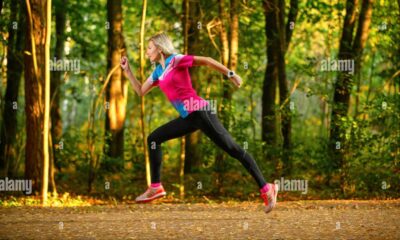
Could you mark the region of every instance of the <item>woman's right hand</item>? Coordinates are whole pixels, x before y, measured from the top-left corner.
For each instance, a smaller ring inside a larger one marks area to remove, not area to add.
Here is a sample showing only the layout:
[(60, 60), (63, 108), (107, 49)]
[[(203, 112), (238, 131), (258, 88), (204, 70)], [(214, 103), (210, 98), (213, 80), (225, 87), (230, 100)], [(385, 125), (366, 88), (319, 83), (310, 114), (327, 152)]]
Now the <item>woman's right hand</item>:
[(120, 64), (123, 70), (127, 70), (129, 69), (129, 65), (128, 60), (126, 56), (123, 56), (121, 59)]

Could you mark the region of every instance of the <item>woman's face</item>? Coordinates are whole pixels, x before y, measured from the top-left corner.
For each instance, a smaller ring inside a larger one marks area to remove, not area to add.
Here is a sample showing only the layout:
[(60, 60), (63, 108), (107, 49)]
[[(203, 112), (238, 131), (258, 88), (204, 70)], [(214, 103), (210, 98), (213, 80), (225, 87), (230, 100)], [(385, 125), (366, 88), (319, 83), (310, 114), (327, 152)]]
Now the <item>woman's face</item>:
[(159, 49), (154, 45), (153, 41), (149, 41), (148, 47), (146, 51), (146, 54), (151, 62), (155, 62), (159, 61), (161, 54)]

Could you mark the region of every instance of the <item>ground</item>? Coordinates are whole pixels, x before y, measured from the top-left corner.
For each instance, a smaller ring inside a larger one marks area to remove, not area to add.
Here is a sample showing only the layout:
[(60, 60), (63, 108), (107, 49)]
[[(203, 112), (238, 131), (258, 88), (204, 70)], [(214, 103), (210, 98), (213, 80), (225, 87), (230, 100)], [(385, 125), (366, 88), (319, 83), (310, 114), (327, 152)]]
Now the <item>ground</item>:
[(319, 201), (303, 201), (279, 202), (277, 208), (268, 215), (264, 213), (260, 202), (240, 202), (181, 204), (160, 202), (147, 204), (123, 204), (99, 206), (62, 208), (58, 207), (0, 207), (0, 239), (191, 239), (341, 239), (400, 239), (400, 200), (372, 201), (345, 201), (341, 200)]

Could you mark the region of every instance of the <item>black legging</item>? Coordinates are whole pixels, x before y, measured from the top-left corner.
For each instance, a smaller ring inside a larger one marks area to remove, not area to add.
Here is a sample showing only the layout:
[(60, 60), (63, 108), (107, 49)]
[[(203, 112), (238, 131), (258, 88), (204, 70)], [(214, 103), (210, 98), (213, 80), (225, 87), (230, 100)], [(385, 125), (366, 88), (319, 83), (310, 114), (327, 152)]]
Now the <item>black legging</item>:
[(185, 118), (180, 117), (165, 124), (153, 131), (147, 138), (150, 155), (151, 177), (152, 183), (160, 183), (160, 171), (162, 160), (162, 155), (161, 144), (165, 141), (183, 136), (199, 129), (204, 133), (216, 144), (234, 158), (238, 159), (256, 181), (261, 189), (266, 183), (261, 172), (252, 156), (239, 146), (233, 139), (229, 133), (220, 122), (216, 114), (211, 112), (210, 110), (200, 110), (191, 113)]

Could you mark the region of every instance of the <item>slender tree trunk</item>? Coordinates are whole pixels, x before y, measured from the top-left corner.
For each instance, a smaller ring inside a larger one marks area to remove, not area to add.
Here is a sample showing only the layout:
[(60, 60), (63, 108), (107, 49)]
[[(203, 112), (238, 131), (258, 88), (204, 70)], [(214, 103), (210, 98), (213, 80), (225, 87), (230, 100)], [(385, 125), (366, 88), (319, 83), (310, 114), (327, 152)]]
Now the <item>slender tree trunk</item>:
[(228, 34), (225, 27), (226, 25), (224, 21), (227, 19), (225, 8), (224, 0), (218, 0), (219, 6), (219, 17), (221, 22), (220, 23), (220, 32), (221, 52), (221, 60), (222, 64), (226, 66), (228, 65), (229, 57), (229, 47)]
[(291, 37), (292, 28), (290, 30), (290, 25), (295, 23), (295, 18), (297, 14), (297, 1), (291, 1), (292, 6), (289, 12), (290, 14), (286, 26), (289, 26), (288, 32), (285, 32), (284, 14), (285, 12), (285, 1), (279, 1), (280, 5), (279, 6), (277, 15), (278, 17), (277, 21), (279, 33), (279, 37), (277, 40), (280, 47), (276, 50), (277, 57), (278, 71), (279, 89), (279, 93), (281, 108), (281, 128), (283, 140), (282, 150), (283, 154), (282, 156), (283, 164), (283, 173), (286, 175), (290, 175), (292, 171), (292, 167), (291, 152), (292, 148), (291, 143), (291, 119), (290, 100), (289, 85), (286, 78), (286, 71), (285, 56), (289, 43), (285, 36)]
[[(219, 34), (221, 46), (221, 61), (223, 65), (228, 66), (229, 60), (229, 44), (228, 35), (225, 25), (226, 27), (225, 19), (227, 19), (224, 0), (218, 0), (219, 8), (219, 15), (220, 21), (219, 30)], [(222, 192), (224, 169), (224, 163), (225, 155), (221, 149), (217, 149), (217, 153), (215, 159), (215, 167), (217, 176), (216, 177), (216, 189), (218, 193)], [(226, 126), (228, 115), (227, 110), (228, 112), (228, 102), (229, 100), (224, 97), (227, 95), (227, 88), (229, 88), (228, 80), (226, 76), (223, 76), (222, 93), (222, 98), (219, 104), (220, 114), (221, 119), (225, 127), (229, 129), (229, 126)]]
[(290, 6), (288, 18), (286, 25), (286, 29), (285, 32), (286, 36), (285, 43), (285, 52), (288, 50), (293, 32), (295, 27), (297, 17), (298, 13), (298, 0), (290, 0)]
[[(59, 144), (61, 139), (62, 133), (62, 123), (60, 107), (60, 91), (63, 71), (53, 70), (51, 77), (51, 129), (53, 152), (53, 165), (60, 165), (58, 162), (58, 158)], [(67, 7), (68, 1), (66, 0), (60, 0), (55, 3), (55, 12), (56, 42), (53, 66), (56, 66), (56, 62), (59, 60), (63, 60), (64, 54), (65, 37), (66, 19), (66, 13), (65, 8)]]
[(360, 15), (359, 17), (357, 30), (353, 45), (353, 52), (355, 63), (355, 75), (361, 71), (362, 61), (362, 55), (366, 42), (368, 38), (370, 25), (371, 24), (372, 10), (373, 0), (363, 0)]
[[(200, 50), (202, 46), (199, 37), (200, 31), (198, 28), (198, 23), (200, 20), (200, 3), (198, 0), (194, 1), (185, 0), (183, 8), (184, 12), (183, 24), (186, 28), (184, 36), (184, 54), (197, 54)], [(184, 173), (191, 173), (193, 170), (201, 165), (202, 155), (199, 145), (202, 135), (201, 131), (196, 131), (185, 136), (185, 165)], [(199, 92), (201, 87), (201, 81), (205, 81), (201, 77), (199, 73), (200, 68), (191, 68), (189, 69), (193, 86), (196, 91)]]
[[(49, 186), (53, 195), (53, 196), (57, 196), (57, 191), (55, 179), (55, 173), (54, 160), (54, 156), (52, 135), (50, 133), (49, 136), (49, 175)], [(51, 122), (51, 117), (50, 120)]]
[(357, 87), (355, 108), (355, 112), (354, 116), (357, 117), (358, 113), (359, 95), (360, 92), (361, 78), (362, 54), (368, 37), (370, 24), (371, 23), (372, 9), (373, 0), (364, 0), (362, 3), (362, 7), (361, 11), (358, 22), (359, 21), (357, 30), (353, 45), (354, 57), (355, 64), (354, 75), (357, 79)]
[[(184, 184), (185, 168), (186, 148), (185, 149), (186, 143), (186, 136), (180, 139), (181, 141), (180, 149), (179, 162), (179, 168), (180, 188), (179, 186), (180, 194), (180, 198), (183, 199), (185, 195), (185, 188)], [(182, 23), (183, 23), (184, 48), (183, 50), (184, 54), (188, 54), (188, 39), (189, 23), (190, 25), (189, 18), (189, 8), (190, 10), (189, 0), (184, 0), (183, 3), (183, 19)]]
[[(230, 0), (230, 38), (229, 45), (230, 43), (229, 54), (229, 69), (236, 71), (238, 58), (239, 38), (239, 4), (238, 0)], [(232, 91), (228, 92), (227, 91), (227, 96), (231, 101), (232, 95)]]
[[(141, 96), (141, 110), (140, 121), (142, 133), (144, 155), (145, 159), (146, 175), (147, 184), (150, 186), (151, 183), (150, 166), (149, 156), (147, 150), (147, 139), (145, 131), (145, 123), (144, 119), (145, 109), (145, 100), (144, 96)], [(140, 38), (140, 76), (142, 80), (143, 84), (145, 80), (144, 69), (145, 62), (144, 55), (144, 42), (145, 24), (147, 4), (147, 0), (143, 0), (142, 13), (141, 23)]]
[(179, 158), (180, 158), (179, 171), (180, 187), (179, 185), (180, 198), (183, 199), (184, 199), (185, 195), (185, 174), (184, 170), (185, 168), (185, 139), (183, 136), (181, 139), (181, 143), (180, 148), (181, 150)]
[[(239, 30), (238, 11), (238, 0), (231, 0), (229, 8), (229, 25), (225, 22), (228, 18), (225, 5), (224, 0), (219, 0), (220, 35), (221, 45), (221, 62), (231, 70), (235, 72), (237, 64), (237, 59)], [(231, 83), (226, 76), (223, 76), (222, 101), (221, 112), (220, 116), (223, 124), (227, 129), (230, 129), (230, 123), (232, 93), (232, 88)], [(222, 191), (224, 170), (225, 166), (224, 161), (226, 157), (222, 150), (218, 150), (215, 163), (217, 174), (217, 189), (220, 194)], [(226, 26), (229, 26), (228, 31)]]
[[(106, 154), (111, 157), (120, 159), (117, 168), (119, 169), (123, 168), (124, 136), (124, 124), (126, 112), (126, 103), (127, 83), (122, 74), (121, 67), (115, 71), (111, 77), (110, 83), (107, 85), (106, 98), (106, 102), (105, 106), (106, 110), (106, 120), (105, 124), (106, 132)], [(107, 5), (108, 21), (109, 25), (108, 34), (108, 48), (107, 65), (108, 72), (120, 64), (121, 55), (125, 48), (122, 25), (123, 20), (122, 13), (122, 0), (108, 0)]]
[(45, 205), (47, 204), (48, 193), (49, 171), (50, 164), (49, 163), (50, 160), (49, 155), (49, 145), (50, 123), (50, 51), (51, 29), (51, 0), (47, 0), (46, 5), (46, 10), (45, 14), (46, 18), (45, 41), (45, 85), (44, 91), (45, 95), (44, 107), (43, 136), (43, 150), (44, 156), (43, 160), (42, 181), (42, 204)]
[(8, 32), (9, 32), (8, 44), (7, 75), (7, 86), (5, 94), (5, 103), (3, 113), (2, 111), (3, 119), (0, 131), (1, 132), (0, 139), (0, 177), (2, 174), (11, 178), (15, 176), (18, 165), (16, 163), (17, 151), (16, 140), (18, 124), (17, 118), (18, 104), (18, 97), (19, 87), (23, 70), (23, 57), (25, 22), (25, 2), (11, 1), (11, 14)]

